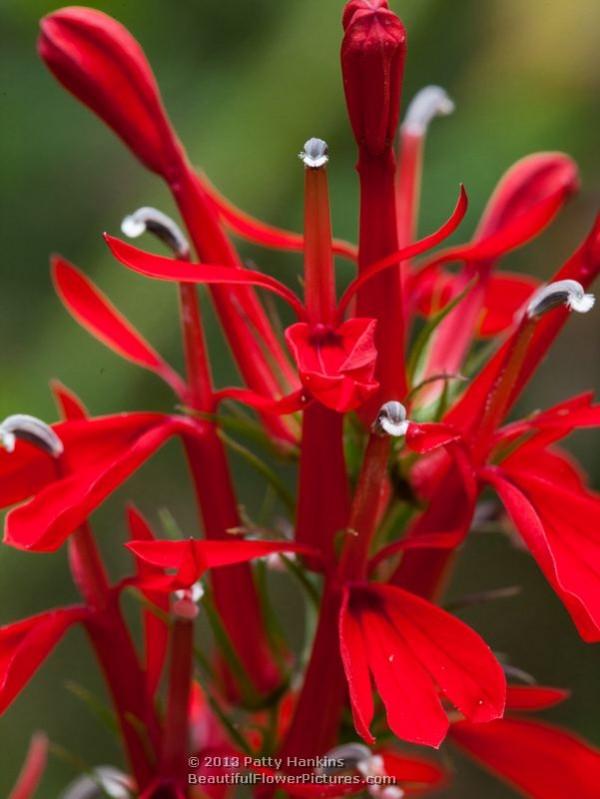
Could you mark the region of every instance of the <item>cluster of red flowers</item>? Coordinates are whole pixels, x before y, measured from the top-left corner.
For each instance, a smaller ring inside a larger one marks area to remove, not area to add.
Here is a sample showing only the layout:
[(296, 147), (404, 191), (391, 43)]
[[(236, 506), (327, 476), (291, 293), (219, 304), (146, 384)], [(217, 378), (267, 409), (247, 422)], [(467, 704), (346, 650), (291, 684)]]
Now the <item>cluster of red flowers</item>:
[[(158, 375), (173, 389), (178, 413), (120, 413), (95, 419), (69, 389), (52, 384), (63, 421), (49, 426), (31, 416), (13, 415), (0, 424), (0, 505), (6, 507), (5, 544), (24, 550), (49, 553), (65, 545), (81, 604), (45, 612), (0, 628), (0, 710), (7, 708), (72, 624), (84, 626), (109, 688), (128, 764), (128, 774), (102, 767), (92, 777), (109, 795), (150, 799), (228, 795), (227, 778), (245, 762), (262, 778), (279, 774), (292, 797), (334, 796), (364, 791), (389, 799), (434, 791), (452, 777), (445, 764), (403, 751), (403, 741), (438, 748), (448, 739), (526, 795), (538, 799), (594, 799), (600, 784), (600, 752), (570, 733), (527, 716), (566, 699), (565, 691), (534, 685), (506, 685), (506, 671), (479, 635), (438, 604), (444, 582), (473, 522), (481, 492), (492, 490), (586, 641), (600, 641), (600, 497), (589, 489), (581, 470), (557, 444), (573, 430), (600, 425), (600, 409), (587, 393), (518, 421), (506, 422), (514, 403), (572, 312), (586, 312), (594, 302), (586, 290), (600, 269), (600, 225), (546, 283), (497, 269), (502, 257), (531, 240), (550, 223), (579, 185), (575, 164), (562, 153), (540, 153), (525, 158), (508, 171), (491, 198), (471, 243), (430, 252), (456, 230), (468, 207), (464, 189), (446, 223), (422, 240), (415, 237), (423, 149), (430, 120), (453, 109), (447, 94), (428, 86), (411, 102), (401, 125), (398, 114), (407, 36), (385, 0), (351, 0), (344, 9), (341, 59), (348, 113), (358, 149), (360, 219), (358, 247), (332, 238), (327, 183), (328, 146), (315, 137), (304, 144), (305, 235), (270, 227), (233, 207), (191, 166), (164, 110), (155, 79), (139, 45), (118, 22), (93, 9), (66, 8), (44, 18), (38, 52), (55, 77), (108, 125), (147, 168), (167, 181), (188, 233), (155, 208), (141, 208), (122, 222), (125, 235), (153, 234), (167, 247), (162, 257), (107, 235), (106, 241), (117, 262), (147, 277), (177, 285), (186, 376), (173, 369), (82, 272), (59, 256), (52, 260), (53, 283), (64, 306), (83, 327), (121, 357)], [(134, 575), (114, 584), (100, 558), (90, 520), (95, 509), (170, 438), (181, 439), (195, 490), (205, 537), (160, 541), (134, 506), (126, 510)], [(241, 518), (226, 451), (232, 402), (256, 412), (253, 441), (268, 442), (272, 456), (299, 462), (295, 498), (254, 452), (244, 451), (279, 494), (295, 533), (290, 538)], [(317, 622), (309, 658), (294, 657), (269, 616), (265, 570), (278, 564), (300, 579)], [(206, 284), (245, 386), (216, 389), (206, 348), (196, 284)], [(304, 254), (303, 298), (268, 274), (242, 264), (229, 233), (264, 246)], [(43, 770), (46, 742), (37, 736), (11, 798), (33, 797)], [(143, 643), (138, 647), (120, 609), (120, 596), (129, 587), (142, 599)], [(297, 317), (281, 337), (262, 301), (263, 291), (277, 295)], [(336, 292), (335, 256), (356, 263), (357, 276), (340, 297)], [(216, 642), (211, 650), (193, 638), (198, 613), (209, 617)], [(350, 772), (357, 780), (332, 779)]]

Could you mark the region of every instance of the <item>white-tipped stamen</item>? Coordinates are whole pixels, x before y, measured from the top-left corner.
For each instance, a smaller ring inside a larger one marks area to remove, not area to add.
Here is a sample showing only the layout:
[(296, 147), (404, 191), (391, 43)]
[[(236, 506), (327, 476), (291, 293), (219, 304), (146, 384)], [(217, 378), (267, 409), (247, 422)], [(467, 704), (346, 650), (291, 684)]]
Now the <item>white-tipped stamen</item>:
[(0, 423), (0, 445), (9, 452), (13, 453), (17, 440), (25, 441), (41, 449), (52, 457), (57, 458), (63, 453), (64, 448), (61, 440), (49, 425), (35, 417), (25, 414), (16, 414), (8, 417)]
[(395, 437), (400, 437), (405, 436), (410, 423), (406, 416), (406, 408), (399, 401), (389, 401), (382, 406), (372, 427), (373, 432), (379, 435), (387, 435)]
[(205, 589), (199, 580), (192, 585), (190, 589), (179, 589), (174, 592), (177, 599), (190, 599), (192, 602), (197, 603), (202, 599), (205, 593)]
[(328, 161), (328, 145), (324, 140), (317, 138), (311, 138), (305, 142), (303, 149), (299, 154), (299, 157), (307, 168), (317, 169), (326, 165)]
[(73, 781), (61, 795), (60, 799), (98, 799), (102, 796), (107, 796), (113, 799), (129, 799), (133, 796), (130, 790), (131, 784), (130, 778), (117, 769), (110, 766), (99, 766), (89, 775), (84, 775)]
[(341, 771), (346, 771), (357, 770), (363, 773), (364, 764), (370, 761), (373, 757), (371, 750), (362, 743), (351, 742), (337, 746), (328, 751), (324, 757), (324, 764), (317, 769), (318, 773), (331, 775)]
[(402, 126), (403, 131), (415, 136), (424, 136), (430, 123), (435, 117), (450, 115), (455, 109), (455, 104), (444, 89), (435, 85), (430, 85), (420, 90), (409, 104)]
[(330, 750), (324, 757), (325, 765), (317, 771), (321, 774), (334, 775), (335, 773), (344, 772), (358, 771), (367, 783), (366, 790), (373, 799), (402, 799), (405, 794), (402, 788), (392, 782), (386, 782), (390, 779), (386, 773), (384, 760), (381, 755), (372, 753), (370, 749), (363, 744), (352, 742), (338, 746)]
[(528, 318), (537, 318), (546, 312), (562, 305), (573, 311), (581, 313), (586, 313), (594, 306), (595, 298), (593, 294), (585, 293), (583, 286), (575, 280), (567, 279), (554, 282), (542, 287), (535, 292), (527, 307), (526, 314)]
[(189, 257), (190, 251), (189, 243), (179, 226), (166, 214), (152, 207), (141, 207), (123, 219), (121, 226), (122, 233), (130, 238), (136, 238), (147, 232), (153, 234), (169, 247), (178, 257), (185, 258)]

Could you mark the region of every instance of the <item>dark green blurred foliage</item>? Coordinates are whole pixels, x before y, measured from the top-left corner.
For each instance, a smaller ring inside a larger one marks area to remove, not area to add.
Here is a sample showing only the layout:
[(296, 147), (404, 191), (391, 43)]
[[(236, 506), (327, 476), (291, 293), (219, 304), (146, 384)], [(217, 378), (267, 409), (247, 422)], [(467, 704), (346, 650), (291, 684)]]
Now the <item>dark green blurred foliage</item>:
[[(35, 56), (38, 17), (62, 5), (48, 0), (2, 0), (0, 7), (0, 125), (2, 261), (0, 292), (0, 333), (2, 368), (1, 415), (21, 410), (51, 420), (56, 416), (46, 384), (56, 376), (80, 393), (93, 413), (172, 406), (172, 398), (156, 379), (119, 360), (77, 328), (54, 297), (48, 274), (48, 254), (57, 250), (88, 272), (164, 354), (180, 364), (175, 297), (170, 287), (140, 280), (111, 262), (100, 235), (104, 229), (116, 233), (121, 218), (137, 206), (150, 204), (172, 211), (165, 189), (135, 162), (111, 133), (56, 85)], [(141, 41), (157, 73), (167, 107), (195, 162), (237, 203), (271, 221), (298, 229), (302, 216), (302, 172), (295, 155), (306, 138), (315, 134), (330, 141), (333, 220), (337, 235), (355, 239), (357, 205), (353, 145), (347, 126), (338, 65), (341, 0), (98, 0), (93, 4), (123, 21)], [(428, 145), (421, 230), (432, 230), (450, 210), (460, 181), (466, 184), (472, 204), (462, 237), (470, 233), (498, 177), (515, 159), (535, 150), (563, 149), (577, 159), (582, 171), (583, 190), (543, 239), (515, 254), (504, 267), (548, 276), (589, 228), (598, 197), (597, 123), (598, 71), (597, 44), (600, 10), (594, 0), (528, 0), (404, 0), (391, 3), (407, 23), (410, 50), (404, 98), (429, 82), (445, 86), (458, 105), (454, 117), (434, 122)], [(528, 556), (512, 549), (504, 537), (477, 537), (467, 548), (451, 590), (453, 596), (497, 586), (522, 584), (522, 596), (461, 613), (497, 648), (542, 682), (573, 687), (574, 700), (550, 714), (600, 743), (600, 660), (595, 648), (585, 647)], [(103, 696), (99, 677), (80, 632), (72, 632), (0, 722), (0, 795), (7, 795), (33, 729), (46, 728), (52, 739), (93, 765), (121, 760), (113, 740), (64, 685), (70, 679)], [(167, 507), (188, 535), (198, 528), (178, 446), (170, 445), (98, 513), (93, 525), (116, 573), (125, 570), (123, 500), (133, 497), (159, 528), (159, 510)], [(598, 313), (573, 319), (520, 406), (527, 411), (600, 384)], [(0, 619), (2, 623), (75, 599), (62, 551), (53, 556), (27, 555), (4, 548), (0, 553)], [(511, 793), (460, 762), (460, 778), (445, 797), (504, 799)], [(265, 269), (294, 281), (300, 259), (243, 246), (241, 251)], [(585, 431), (573, 444), (598, 485), (600, 478), (600, 434)], [(219, 384), (235, 381), (235, 373), (211, 316), (209, 333)], [(72, 767), (53, 757), (40, 796), (54, 797), (73, 775)], [(241, 502), (257, 512), (258, 480), (237, 460)], [(299, 605), (295, 592), (283, 611), (284, 624), (298, 617)]]

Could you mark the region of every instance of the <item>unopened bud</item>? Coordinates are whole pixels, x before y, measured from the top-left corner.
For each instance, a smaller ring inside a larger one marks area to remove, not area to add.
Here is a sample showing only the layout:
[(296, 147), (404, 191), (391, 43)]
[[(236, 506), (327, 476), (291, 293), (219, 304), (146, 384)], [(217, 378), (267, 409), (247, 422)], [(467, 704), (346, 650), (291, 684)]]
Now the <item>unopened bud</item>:
[(527, 307), (526, 314), (528, 318), (536, 318), (548, 311), (564, 305), (570, 310), (586, 314), (594, 306), (595, 300), (594, 295), (585, 293), (583, 286), (575, 280), (565, 279), (548, 284), (535, 292)]
[(130, 215), (126, 216), (121, 223), (121, 231), (130, 238), (136, 238), (147, 232), (153, 234), (172, 250), (177, 257), (188, 258), (190, 253), (190, 246), (185, 236), (178, 225), (166, 214), (152, 207), (141, 207)]
[(403, 131), (415, 136), (424, 136), (430, 123), (435, 117), (451, 115), (455, 108), (454, 103), (444, 89), (438, 86), (430, 85), (420, 90), (411, 101), (406, 112), (402, 126)]
[(38, 418), (24, 414), (17, 414), (7, 417), (0, 425), (0, 445), (9, 453), (14, 451), (17, 440), (25, 441), (41, 449), (52, 457), (57, 458), (63, 453), (64, 448), (62, 442), (52, 428)]
[(398, 126), (400, 101), (406, 48), (406, 33), (402, 22), (389, 8), (386, 0), (351, 0), (346, 6), (343, 19), (344, 35), (341, 52), (344, 86), (349, 116), (358, 145), (372, 155), (381, 155), (391, 146)]
[(406, 435), (410, 422), (407, 420), (406, 409), (403, 404), (397, 401), (388, 401), (382, 406), (372, 427), (373, 432), (382, 436), (387, 435), (395, 437), (400, 437)]
[(327, 164), (328, 160), (328, 145), (324, 140), (313, 137), (306, 141), (302, 150), (299, 154), (299, 158), (303, 161), (304, 165), (309, 168), (320, 168)]

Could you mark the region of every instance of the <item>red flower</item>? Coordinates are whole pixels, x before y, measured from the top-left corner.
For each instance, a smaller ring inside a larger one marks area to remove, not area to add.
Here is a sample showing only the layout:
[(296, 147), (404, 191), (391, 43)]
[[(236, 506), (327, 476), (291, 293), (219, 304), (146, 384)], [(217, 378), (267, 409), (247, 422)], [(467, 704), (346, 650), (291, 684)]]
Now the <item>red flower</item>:
[(275, 553), (297, 552), (318, 558), (317, 552), (290, 542), (278, 542), (251, 540), (214, 541), (190, 539), (180, 541), (144, 540), (128, 542), (127, 547), (144, 563), (162, 570), (175, 570), (174, 575), (154, 576), (141, 577), (140, 585), (148, 589), (160, 591), (172, 591), (182, 588), (189, 588), (195, 583), (210, 569), (243, 563)]
[(474, 723), (488, 721), (502, 716), (505, 699), (505, 682), (502, 670), (488, 648), (477, 634), (451, 615), (418, 597), (398, 588), (374, 584), (368, 585), (354, 584), (345, 590), (340, 619), (341, 652), (349, 688), (356, 729), (366, 741), (374, 741), (369, 729), (374, 713), (370, 673), (385, 706), (390, 729), (401, 739), (437, 747), (444, 740), (449, 724), (438, 691)]
[[(288, 341), (297, 360), (301, 375), (310, 374), (310, 392), (316, 387), (315, 397), (328, 406), (344, 411), (357, 406), (361, 398), (371, 393), (376, 385), (372, 379), (372, 364), (376, 356), (372, 345), (373, 321), (368, 319), (351, 319), (344, 323), (343, 316), (350, 302), (357, 292), (373, 278), (393, 267), (397, 260), (426, 251), (442, 241), (454, 231), (464, 216), (467, 205), (465, 192), (461, 190), (458, 202), (450, 217), (438, 230), (401, 251), (370, 265), (346, 290), (337, 305), (331, 335), (342, 339), (341, 348), (330, 348), (319, 375), (314, 369), (323, 350), (316, 351), (309, 335), (314, 329), (306, 324), (308, 316), (306, 307), (291, 290), (271, 276), (250, 269), (236, 269), (210, 264), (194, 264), (152, 254), (138, 249), (129, 244), (107, 235), (106, 240), (115, 258), (130, 269), (152, 278), (165, 281), (206, 284), (258, 286), (274, 293), (287, 302), (304, 323), (303, 327), (292, 326)], [(259, 395), (255, 404), (260, 407), (261, 399)], [(332, 392), (333, 381), (339, 387)]]
[(484, 724), (474, 725), (466, 721), (456, 722), (450, 729), (450, 739), (479, 763), (532, 799), (596, 799), (600, 782), (600, 751), (577, 736), (553, 725), (521, 716), (521, 712), (537, 711), (552, 707), (565, 699), (568, 693), (554, 688), (514, 686), (508, 688), (507, 701), (508, 715), (503, 719)]
[(0, 713), (4, 712), (27, 683), (41, 664), (59, 642), (69, 627), (86, 618), (86, 612), (83, 608), (74, 607), (49, 611), (0, 628)]
[(63, 422), (53, 427), (66, 449), (60, 461), (69, 469), (57, 472), (57, 465), (48, 455), (25, 443), (19, 443), (14, 453), (0, 452), (0, 506), (5, 507), (30, 499), (10, 511), (6, 519), (5, 542), (17, 548), (39, 551), (52, 551), (58, 548), (112, 492), (135, 472), (157, 449), (173, 436), (196, 437), (200, 434), (197, 424), (189, 419), (152, 413), (131, 413), (88, 420)]
[(588, 641), (600, 641), (600, 570), (598, 566), (600, 554), (600, 496), (580, 485), (578, 477), (575, 486), (568, 461), (562, 461), (556, 453), (551, 453), (549, 461), (543, 450), (539, 454), (530, 450), (522, 460), (517, 452), (499, 467), (485, 469), (481, 476), (494, 487), (529, 549), (552, 586), (569, 611), (583, 638)]
[[(526, 276), (493, 273), (499, 259), (516, 248), (522, 246), (544, 230), (578, 186), (577, 168), (571, 159), (560, 153), (541, 153), (526, 157), (510, 168), (496, 188), (483, 215), (473, 240), (470, 244), (450, 248), (438, 254), (426, 264), (415, 278), (414, 290), (421, 305), (439, 306), (463, 292), (472, 280), (477, 281), (457, 308), (441, 323), (434, 337), (424, 377), (444, 371), (452, 373), (460, 370), (475, 334), (492, 335), (512, 326), (515, 315), (539, 284)], [(443, 264), (455, 261), (461, 262), (465, 265), (458, 275), (447, 275), (442, 269)]]
[(340, 412), (351, 411), (361, 406), (378, 388), (374, 375), (377, 354), (374, 341), (375, 320), (354, 318), (343, 323), (336, 329), (316, 329), (305, 323), (298, 323), (286, 329), (286, 340), (297, 364), (302, 385), (325, 406)]

